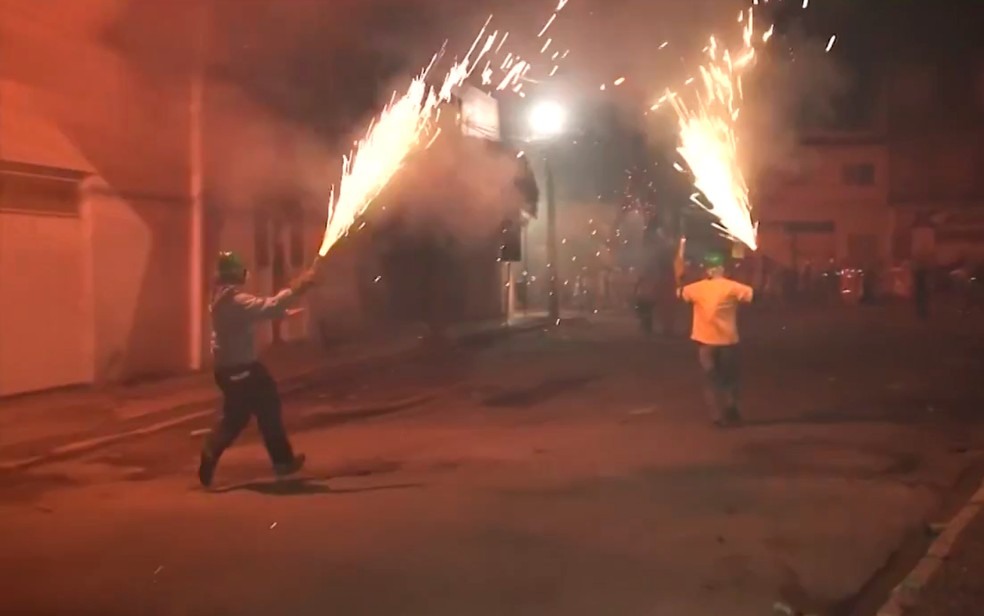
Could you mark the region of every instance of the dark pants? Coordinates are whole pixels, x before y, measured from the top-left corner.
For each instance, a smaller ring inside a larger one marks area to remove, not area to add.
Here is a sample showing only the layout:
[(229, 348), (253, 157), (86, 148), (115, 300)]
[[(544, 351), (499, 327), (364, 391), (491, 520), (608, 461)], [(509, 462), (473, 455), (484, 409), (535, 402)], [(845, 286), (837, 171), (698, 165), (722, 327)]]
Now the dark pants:
[(929, 276), (927, 272), (923, 271), (916, 271), (914, 275), (914, 288), (913, 292), (917, 317), (924, 320), (929, 318), (930, 306), (930, 299)]
[(636, 305), (636, 312), (639, 320), (641, 331), (645, 334), (651, 334), (653, 331), (653, 318), (654, 302), (649, 300), (637, 300)]
[(281, 415), (281, 403), (275, 382), (265, 367), (259, 362), (240, 367), (216, 369), (215, 380), (223, 395), (222, 417), (213, 429), (204, 445), (204, 453), (216, 459), (229, 447), (248, 423), (251, 415), (256, 415), (258, 427), (271, 460), (275, 464), (288, 464), (293, 461), (293, 452), (284, 428)]
[(738, 350), (737, 345), (725, 346), (717, 346), (698, 344), (698, 358), (705, 377), (705, 395), (713, 419), (717, 421), (724, 420), (737, 419), (739, 415), (737, 402), (738, 376)]
[(674, 332), (674, 319), (677, 306), (677, 300), (674, 289), (669, 293), (662, 293), (655, 304), (655, 308), (658, 315), (659, 322), (661, 329), (660, 333), (665, 336), (671, 336)]

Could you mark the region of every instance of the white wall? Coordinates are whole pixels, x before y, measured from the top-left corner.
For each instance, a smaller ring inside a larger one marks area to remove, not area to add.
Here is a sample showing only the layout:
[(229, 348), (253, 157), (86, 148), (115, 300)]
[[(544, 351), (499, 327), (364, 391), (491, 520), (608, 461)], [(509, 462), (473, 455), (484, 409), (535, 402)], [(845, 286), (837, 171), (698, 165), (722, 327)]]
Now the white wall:
[(91, 297), (85, 274), (85, 245), (83, 221), (77, 217), (4, 212), (0, 213), (0, 350), (0, 396), (70, 385), (90, 383), (93, 378), (93, 341)]

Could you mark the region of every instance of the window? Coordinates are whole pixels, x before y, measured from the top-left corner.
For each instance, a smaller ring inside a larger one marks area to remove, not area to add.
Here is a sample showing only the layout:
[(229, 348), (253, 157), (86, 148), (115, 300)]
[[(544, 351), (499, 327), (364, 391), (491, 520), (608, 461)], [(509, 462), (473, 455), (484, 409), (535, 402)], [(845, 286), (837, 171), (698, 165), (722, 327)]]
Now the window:
[(845, 185), (854, 186), (869, 186), (874, 184), (875, 171), (873, 163), (861, 163), (859, 164), (848, 164), (843, 166), (842, 171), (842, 180)]
[(12, 173), (0, 174), (0, 210), (34, 214), (75, 217), (79, 216), (78, 180), (53, 176)]

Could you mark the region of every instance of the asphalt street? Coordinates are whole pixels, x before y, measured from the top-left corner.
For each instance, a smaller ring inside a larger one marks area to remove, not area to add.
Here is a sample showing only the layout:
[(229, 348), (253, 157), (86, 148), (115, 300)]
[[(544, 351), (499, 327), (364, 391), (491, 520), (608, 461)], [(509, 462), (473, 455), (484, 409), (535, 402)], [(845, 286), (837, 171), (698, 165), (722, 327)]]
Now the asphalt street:
[(626, 318), (600, 317), (440, 353), (326, 382), (284, 401), (296, 448), (309, 454), (309, 467), (297, 478), (275, 481), (253, 427), (221, 462), (212, 492), (199, 488), (194, 475), (201, 435), (184, 427), (0, 478), (4, 613), (28, 615), (173, 616), (296, 615), (761, 615), (784, 609), (817, 614), (865, 614), (912, 563), (926, 539), (925, 527), (961, 502), (979, 482), (984, 451), (982, 332), (948, 318), (920, 325), (902, 310), (875, 308), (801, 314), (763, 313), (747, 319), (742, 352), (744, 427), (721, 431), (708, 424), (694, 351), (686, 340), (644, 339)]

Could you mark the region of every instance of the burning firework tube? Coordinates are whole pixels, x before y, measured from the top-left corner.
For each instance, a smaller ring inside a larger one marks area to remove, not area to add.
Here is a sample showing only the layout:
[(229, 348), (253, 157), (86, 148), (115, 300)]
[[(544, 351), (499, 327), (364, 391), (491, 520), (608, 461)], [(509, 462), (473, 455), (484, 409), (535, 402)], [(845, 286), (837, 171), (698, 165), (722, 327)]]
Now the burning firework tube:
[(682, 283), (685, 270), (685, 262), (684, 258), (685, 252), (686, 236), (681, 236), (678, 247), (677, 253), (675, 257), (673, 265), (677, 288), (682, 287)]

